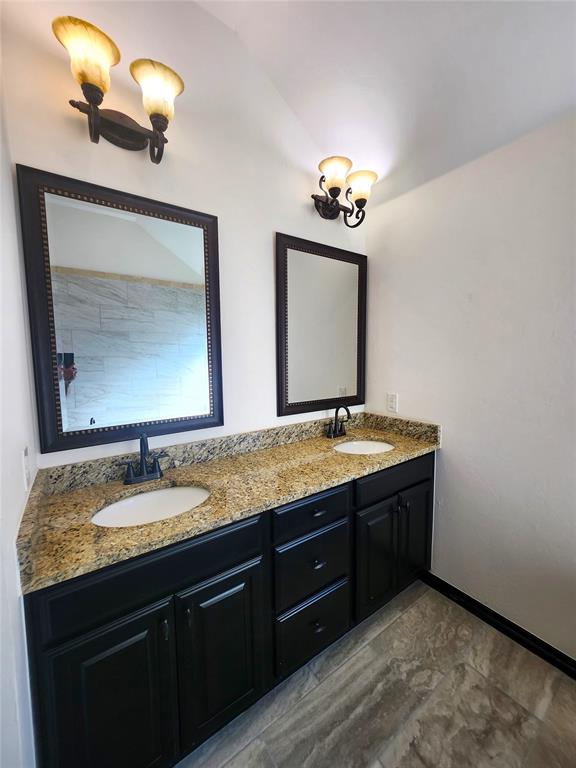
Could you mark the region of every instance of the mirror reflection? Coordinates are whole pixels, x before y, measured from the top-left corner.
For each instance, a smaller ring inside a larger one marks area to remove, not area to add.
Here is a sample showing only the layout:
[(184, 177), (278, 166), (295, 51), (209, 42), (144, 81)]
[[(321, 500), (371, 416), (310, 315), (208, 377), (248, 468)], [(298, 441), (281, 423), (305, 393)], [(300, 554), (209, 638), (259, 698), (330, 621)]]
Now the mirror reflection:
[(61, 427), (66, 432), (209, 414), (211, 409), (209, 380), (204, 228), (87, 202), (46, 192), (45, 203), (56, 343), (56, 357)]
[(287, 319), (288, 341), (288, 399), (290, 403), (348, 397), (357, 394), (358, 289), (358, 265), (315, 254), (287, 248)]

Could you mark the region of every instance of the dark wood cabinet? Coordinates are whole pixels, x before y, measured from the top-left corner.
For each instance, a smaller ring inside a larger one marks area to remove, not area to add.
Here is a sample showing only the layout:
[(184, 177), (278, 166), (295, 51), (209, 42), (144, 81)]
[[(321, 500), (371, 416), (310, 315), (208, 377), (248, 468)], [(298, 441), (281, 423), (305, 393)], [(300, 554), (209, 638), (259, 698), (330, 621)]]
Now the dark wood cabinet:
[(265, 644), (267, 613), (264, 601), (264, 571), (262, 558), (258, 558), (176, 595), (176, 611), (178, 619), (178, 645), (181, 741), (182, 752), (188, 752), (261, 696), (264, 690), (266, 671), (266, 649)]
[(398, 514), (398, 590), (402, 589), (416, 579), (421, 572), (430, 569), (432, 521), (433, 486), (430, 480), (405, 490), (399, 495)]
[(392, 497), (356, 514), (356, 546), (357, 586), (356, 615), (360, 620), (383, 604), (395, 594), (397, 586), (397, 497)]
[(433, 483), (429, 480), (408, 488), (367, 508), (356, 512), (356, 620), (362, 620), (415, 580), (422, 572), (430, 567)]
[(25, 605), (39, 768), (168, 768), (359, 621), (378, 609), (430, 566), (434, 456), (428, 455), (232, 524), (197, 537), (27, 595)]
[(54, 768), (157, 768), (172, 765), (177, 752), (177, 712), (173, 608), (171, 600), (166, 600), (88, 634), (45, 654), (43, 699), (48, 719), (46, 732), (49, 748), (46, 764)]

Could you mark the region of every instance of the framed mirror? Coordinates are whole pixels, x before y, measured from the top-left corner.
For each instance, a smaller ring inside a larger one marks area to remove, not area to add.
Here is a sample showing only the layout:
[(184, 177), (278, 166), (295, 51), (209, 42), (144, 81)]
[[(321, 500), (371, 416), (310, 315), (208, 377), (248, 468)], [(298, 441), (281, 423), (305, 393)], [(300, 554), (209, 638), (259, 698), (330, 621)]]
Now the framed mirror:
[(17, 167), (41, 450), (47, 452), (130, 439), (145, 431), (149, 436), (216, 426), (223, 424), (219, 301), (218, 230), (216, 217), (22, 166)]
[(277, 384), (277, 414), (284, 415), (327, 409), (340, 404), (355, 405), (365, 403), (366, 288), (367, 261), (366, 256), (283, 234), (276, 233)]

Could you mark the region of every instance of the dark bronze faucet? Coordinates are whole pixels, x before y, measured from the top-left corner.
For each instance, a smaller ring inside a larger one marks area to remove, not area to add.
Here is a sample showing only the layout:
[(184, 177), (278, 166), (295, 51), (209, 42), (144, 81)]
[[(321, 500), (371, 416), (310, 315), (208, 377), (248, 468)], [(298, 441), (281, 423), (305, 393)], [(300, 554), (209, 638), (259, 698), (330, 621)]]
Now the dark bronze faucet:
[[(349, 409), (346, 405), (339, 405), (336, 409), (334, 419), (335, 421), (328, 423), (326, 435), (329, 438), (336, 438), (346, 435), (345, 421), (350, 420), (351, 416)], [(347, 416), (346, 420), (339, 420), (338, 417), (340, 409), (345, 409)]]
[[(126, 471), (124, 479), (124, 484), (130, 485), (158, 479), (164, 476), (159, 463), (159, 459), (168, 455), (163, 451), (153, 454), (150, 453), (147, 435), (141, 432), (140, 439), (140, 456), (136, 467), (131, 461), (122, 462), (126, 467)], [(150, 465), (150, 458), (153, 460)]]

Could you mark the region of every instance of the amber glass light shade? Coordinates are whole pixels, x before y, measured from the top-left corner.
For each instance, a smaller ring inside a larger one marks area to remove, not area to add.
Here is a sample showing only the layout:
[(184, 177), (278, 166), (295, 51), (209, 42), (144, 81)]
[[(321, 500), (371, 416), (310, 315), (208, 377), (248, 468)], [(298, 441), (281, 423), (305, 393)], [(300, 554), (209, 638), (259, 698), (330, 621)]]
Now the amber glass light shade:
[(360, 170), (349, 175), (346, 179), (346, 184), (352, 191), (350, 196), (351, 200), (357, 203), (362, 200), (364, 205), (369, 198), (371, 193), (371, 189), (373, 185), (377, 180), (378, 176), (375, 172), (367, 170)]
[(133, 77), (141, 87), (144, 107), (149, 116), (156, 114), (166, 117), (169, 121), (173, 119), (174, 113), (174, 100), (184, 89), (184, 82), (176, 72), (162, 63), (149, 59), (138, 59), (131, 63), (130, 70)]
[(325, 177), (325, 187), (329, 190), (344, 189), (346, 177), (352, 166), (352, 162), (349, 158), (340, 156), (331, 156), (321, 161), (318, 167), (320, 171)]
[(64, 16), (53, 19), (52, 28), (56, 37), (69, 53), (72, 73), (79, 85), (88, 84), (98, 87), (105, 94), (110, 86), (110, 68), (120, 62), (120, 51), (114, 42), (96, 26), (84, 20), (70, 16)]

